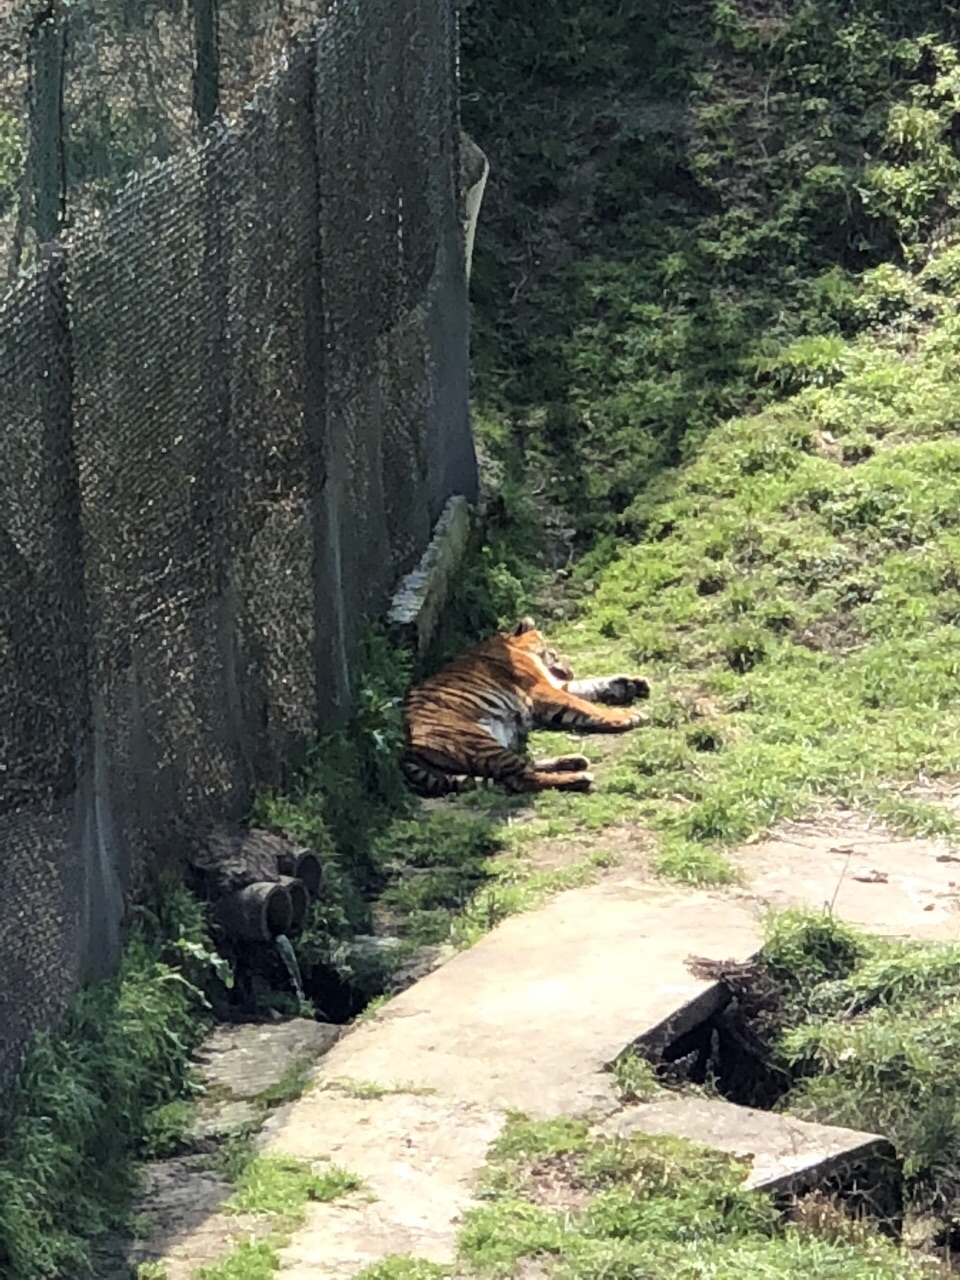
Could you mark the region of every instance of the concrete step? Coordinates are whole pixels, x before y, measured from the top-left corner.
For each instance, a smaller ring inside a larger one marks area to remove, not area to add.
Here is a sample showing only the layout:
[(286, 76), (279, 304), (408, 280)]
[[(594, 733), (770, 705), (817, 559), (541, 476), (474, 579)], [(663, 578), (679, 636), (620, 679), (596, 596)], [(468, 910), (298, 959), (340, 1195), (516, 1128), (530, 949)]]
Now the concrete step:
[(672, 1095), (631, 1106), (595, 1126), (597, 1131), (614, 1137), (638, 1133), (688, 1139), (744, 1160), (751, 1167), (745, 1181), (748, 1187), (781, 1196), (799, 1196), (814, 1190), (838, 1193), (899, 1230), (903, 1207), (903, 1167), (892, 1144), (882, 1136), (839, 1127), (803, 1121), (787, 1115), (746, 1108), (726, 1101), (695, 1096)]
[[(667, 1042), (708, 1018), (727, 997), (715, 982), (694, 978), (685, 963), (692, 952), (745, 962), (760, 946), (759, 917), (753, 905), (716, 893), (613, 877), (594, 885), (561, 894), (538, 911), (508, 919), (493, 932), (391, 1000), (382, 1012), (349, 1031), (323, 1060), (322, 1078), (348, 1077), (387, 1085), (412, 1082), (458, 1100), (494, 1109), (520, 1109), (533, 1116), (583, 1115), (613, 1111), (618, 1102), (608, 1064), (639, 1036), (648, 1045)], [(322, 1139), (323, 1123), (312, 1095), (300, 1102), (295, 1127), (313, 1128)]]

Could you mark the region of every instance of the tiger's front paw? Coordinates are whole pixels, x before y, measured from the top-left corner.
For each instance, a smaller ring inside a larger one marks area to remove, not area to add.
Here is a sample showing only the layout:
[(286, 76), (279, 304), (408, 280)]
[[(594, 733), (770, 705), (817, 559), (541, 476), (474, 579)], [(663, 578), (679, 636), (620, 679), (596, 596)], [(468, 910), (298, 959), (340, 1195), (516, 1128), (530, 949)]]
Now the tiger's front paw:
[(535, 761), (535, 767), (538, 772), (581, 772), (589, 769), (589, 761), (587, 757), (580, 755), (568, 755), (564, 756), (543, 759)]
[(619, 675), (610, 678), (606, 683), (606, 687), (600, 692), (598, 700), (609, 705), (616, 705), (620, 706), (629, 705), (634, 701), (648, 699), (650, 695), (650, 684), (645, 678)]

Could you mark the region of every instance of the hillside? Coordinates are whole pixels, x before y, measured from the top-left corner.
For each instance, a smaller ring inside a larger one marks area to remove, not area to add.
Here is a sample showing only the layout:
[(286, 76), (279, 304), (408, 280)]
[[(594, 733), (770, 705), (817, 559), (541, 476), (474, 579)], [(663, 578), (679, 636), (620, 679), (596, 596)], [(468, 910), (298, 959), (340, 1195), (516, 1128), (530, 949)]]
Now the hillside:
[[(820, 797), (865, 804), (901, 826), (952, 833), (956, 821), (916, 779), (954, 773), (960, 763), (956, 631), (960, 608), (956, 375), (960, 345), (957, 305), (960, 95), (956, 24), (945, 6), (744, 3), (578, 6), (557, 2), (544, 7), (472, 5), (465, 28), (467, 122), (489, 152), (496, 176), (476, 266), (477, 403), (484, 449), (533, 481), (504, 495), (492, 606), (508, 617), (552, 562), (574, 555), (558, 639), (585, 670), (642, 667), (656, 682), (651, 729), (619, 758), (605, 790), (640, 801), (640, 813), (662, 831), (661, 855), (680, 876), (723, 875), (710, 850), (748, 838)], [(544, 512), (551, 516), (552, 548), (534, 545)]]
[[(681, 882), (723, 884), (738, 878), (736, 850), (759, 839), (780, 821), (846, 809), (898, 830), (957, 841), (960, 761), (960, 404), (956, 392), (960, 358), (960, 20), (946, 4), (657, 0), (613, 5), (493, 1), (469, 6), (464, 23), (465, 123), (492, 161), (474, 270), (475, 404), (493, 511), (480, 587), (464, 594), (474, 624), (536, 609), (579, 673), (641, 670), (654, 684), (648, 728), (623, 743), (589, 742), (599, 783), (592, 797), (538, 799), (539, 830), (555, 841), (626, 828), (652, 834), (654, 869)], [(806, 924), (781, 957), (800, 1026), (773, 1045), (800, 1077), (785, 1105), (806, 1117), (884, 1126), (905, 1156), (911, 1215), (955, 1221), (959, 1114), (949, 1066), (960, 1036), (949, 949), (878, 950), (862, 971), (871, 995), (849, 998), (846, 942), (827, 921)], [(813, 1275), (854, 1275), (855, 1263), (828, 1263), (809, 1240), (800, 1266)], [(941, 1226), (937, 1245), (949, 1265), (954, 1229)], [(716, 1258), (695, 1274), (727, 1274)]]

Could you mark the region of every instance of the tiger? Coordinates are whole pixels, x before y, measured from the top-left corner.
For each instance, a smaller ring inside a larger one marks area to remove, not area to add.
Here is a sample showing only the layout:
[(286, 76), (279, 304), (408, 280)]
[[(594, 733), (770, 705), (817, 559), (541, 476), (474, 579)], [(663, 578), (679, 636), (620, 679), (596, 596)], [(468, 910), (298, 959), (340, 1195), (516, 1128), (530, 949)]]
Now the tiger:
[(575, 681), (572, 669), (548, 644), (531, 617), (522, 618), (512, 631), (500, 633), (471, 647), (436, 673), (410, 689), (402, 706), (406, 742), (401, 765), (409, 786), (422, 796), (439, 796), (472, 789), (479, 779), (501, 784), (510, 794), (528, 793), (548, 789), (589, 792), (594, 778), (583, 755), (570, 755), (532, 761), (523, 754), (527, 737), (532, 728), (620, 733), (638, 727), (645, 719), (629, 705), (650, 695), (650, 684), (641, 677), (615, 676)]

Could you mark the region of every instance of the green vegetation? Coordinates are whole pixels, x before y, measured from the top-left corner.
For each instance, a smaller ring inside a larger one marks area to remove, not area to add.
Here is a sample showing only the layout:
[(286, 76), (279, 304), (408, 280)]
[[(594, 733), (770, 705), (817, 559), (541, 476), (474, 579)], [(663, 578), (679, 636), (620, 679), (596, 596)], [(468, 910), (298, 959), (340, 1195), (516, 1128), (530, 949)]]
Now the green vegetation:
[[(740, 843), (785, 817), (795, 817), (822, 797), (868, 807), (901, 829), (955, 837), (958, 822), (947, 810), (909, 796), (911, 778), (955, 773), (960, 765), (960, 692), (956, 651), (955, 518), (960, 444), (943, 436), (931, 401), (938, 387), (946, 398), (956, 346), (951, 327), (942, 324), (918, 342), (910, 366), (876, 337), (849, 346), (845, 384), (802, 392), (789, 403), (718, 427), (695, 460), (669, 479), (669, 495), (647, 492), (650, 542), (626, 549), (610, 564), (577, 622), (556, 633), (567, 652), (603, 669), (652, 669), (655, 688), (648, 729), (630, 738), (603, 778), (607, 794), (633, 797), (635, 813), (660, 834), (661, 868), (690, 879), (691, 854)], [(877, 450), (853, 469), (825, 455), (827, 430), (831, 452), (867, 435)], [(884, 402), (899, 425), (893, 440), (869, 414), (875, 379), (884, 384)]]
[(339, 1093), (348, 1097), (365, 1100), (377, 1100), (384, 1097), (401, 1094), (412, 1096), (429, 1096), (437, 1092), (431, 1087), (417, 1085), (413, 1083), (396, 1083), (384, 1084), (374, 1080), (362, 1080), (349, 1077), (339, 1077), (325, 1080), (322, 1089)]
[(361, 1189), (363, 1180), (347, 1170), (335, 1165), (318, 1166), (309, 1162), (285, 1156), (250, 1156), (235, 1167), (236, 1190), (224, 1207), (230, 1214), (243, 1215), (254, 1223), (257, 1237), (240, 1240), (217, 1263), (196, 1270), (195, 1280), (271, 1280), (280, 1267), (279, 1251), (287, 1242), (291, 1232), (302, 1223), (307, 1203), (328, 1202)]
[[(556, 0), (545, 6), (492, 0), (465, 12), (465, 123), (493, 160), (493, 179), (474, 274), (478, 423), (483, 447), (511, 483), (491, 512), (494, 535), (486, 552), (487, 620), (504, 621), (537, 596), (550, 633), (582, 674), (639, 669), (653, 678), (649, 725), (615, 750), (588, 740), (584, 749), (598, 761), (596, 796), (539, 798), (535, 812), (577, 830), (630, 819), (656, 832), (658, 870), (681, 881), (722, 883), (736, 876), (723, 851), (826, 799), (862, 805), (904, 830), (956, 836), (956, 818), (910, 793), (913, 778), (955, 772), (960, 764), (960, 688), (954, 646), (960, 610), (955, 372), (960, 351), (958, 200), (959, 27), (944, 6), (807, 0), (761, 11), (751, 0), (587, 6)], [(559, 603), (556, 583), (544, 592), (544, 572), (576, 551)]]
[(779, 1105), (802, 1118), (857, 1127), (888, 1136), (904, 1158), (908, 1206), (914, 1216), (930, 1212), (949, 1224), (957, 1219), (960, 1205), (960, 944), (912, 944), (863, 936), (826, 917), (788, 913), (774, 920), (762, 956), (767, 977), (772, 977), (780, 994), (779, 1029), (770, 1039), (774, 1060), (794, 1082)]
[(660, 1087), (654, 1067), (644, 1058), (634, 1051), (628, 1050), (617, 1058), (611, 1066), (621, 1103), (629, 1103), (649, 1100), (659, 1091)]
[(168, 1272), (166, 1268), (162, 1263), (156, 1262), (145, 1262), (138, 1265), (136, 1271), (136, 1280), (168, 1280)]
[(387, 1257), (357, 1273), (355, 1280), (443, 1280), (450, 1274), (451, 1268), (419, 1258), (408, 1255), (388, 1255)]
[(311, 1073), (315, 1063), (315, 1056), (308, 1054), (303, 1054), (294, 1059), (279, 1080), (261, 1090), (256, 1096), (256, 1100), (262, 1107), (270, 1109), (295, 1100), (302, 1095), (310, 1083)]
[(239, 1243), (221, 1260), (210, 1266), (200, 1268), (196, 1273), (195, 1280), (272, 1280), (280, 1265), (278, 1249), (283, 1246), (281, 1241), (268, 1238), (261, 1240), (246, 1240)]
[(808, 351), (821, 377), (829, 377), (831, 351), (859, 329), (896, 311), (897, 298), (863, 299), (859, 287), (863, 271), (914, 255), (956, 210), (953, 130), (958, 82), (952, 11), (933, 2), (904, 7), (876, 0), (851, 8), (834, 0), (794, 0), (771, 11), (746, 0), (701, 4), (631, 0), (618, 6), (492, 1), (469, 6), (464, 19), (464, 115), (466, 126), (492, 156), (492, 187), (476, 252), (474, 349), (480, 408), (529, 462), (542, 494), (565, 510), (582, 546), (601, 534), (643, 535), (645, 526), (631, 506), (648, 481), (694, 452), (717, 421), (780, 395), (789, 379), (776, 367), (779, 354), (795, 341)]
[(360, 1188), (363, 1184), (357, 1176), (338, 1166), (326, 1166), (319, 1172), (306, 1161), (280, 1156), (260, 1156), (251, 1161), (243, 1170), (237, 1181), (237, 1190), (227, 1203), (229, 1212), (240, 1214), (272, 1215), (287, 1228), (298, 1225), (302, 1218), (304, 1206), (311, 1201), (330, 1201)]
[(125, 1221), (138, 1156), (176, 1149), (190, 1118), (182, 1100), (193, 1092), (190, 1056), (208, 1026), (202, 987), (217, 958), (209, 948), (200, 907), (177, 883), (160, 886), (155, 910), (142, 910), (127, 941), (119, 978), (82, 991), (55, 1032), (36, 1036), (13, 1088), (0, 1107), (0, 1272), (9, 1280), (39, 1280), (82, 1272), (89, 1264), (88, 1239)]
[(502, 1277), (528, 1274), (531, 1263), (543, 1275), (582, 1280), (627, 1276), (732, 1277), (737, 1275), (854, 1280), (906, 1280), (928, 1274), (870, 1228), (834, 1213), (829, 1229), (814, 1233), (803, 1222), (785, 1223), (767, 1196), (742, 1189), (744, 1167), (733, 1159), (683, 1141), (637, 1135), (620, 1139), (591, 1135), (587, 1121), (559, 1120), (536, 1122), (514, 1116), (491, 1151), (482, 1193), (485, 1202), (465, 1214), (459, 1244), (460, 1263), (473, 1275)]

